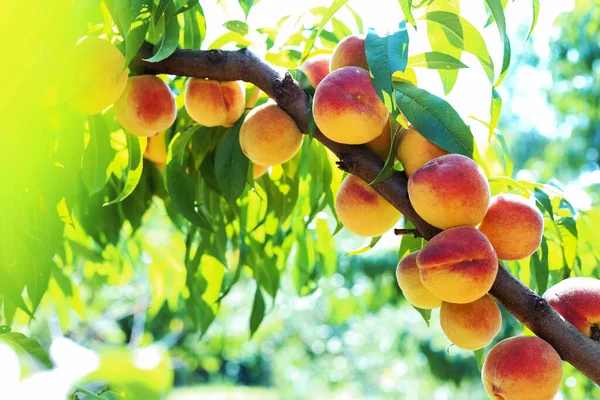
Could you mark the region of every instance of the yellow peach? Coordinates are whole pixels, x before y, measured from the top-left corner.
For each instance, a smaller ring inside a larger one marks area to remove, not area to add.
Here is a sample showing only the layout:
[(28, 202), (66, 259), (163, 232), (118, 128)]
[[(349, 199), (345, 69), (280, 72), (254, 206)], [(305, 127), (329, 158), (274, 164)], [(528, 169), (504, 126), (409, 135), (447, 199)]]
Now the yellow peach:
[(302, 145), (303, 135), (291, 117), (274, 103), (266, 103), (250, 111), (246, 117), (241, 127), (239, 139), (242, 151), (253, 163), (265, 166), (270, 166), (284, 163), (294, 156)]
[(413, 306), (425, 309), (433, 309), (441, 306), (442, 302), (439, 298), (435, 297), (429, 290), (424, 287), (420, 279), (419, 269), (416, 261), (418, 253), (418, 250), (407, 255), (398, 263), (396, 271), (396, 276), (398, 284), (404, 296)]
[(392, 229), (399, 220), (401, 216), (400, 212), (371, 187), (367, 187), (367, 182), (354, 175), (348, 175), (341, 184), (334, 203), (336, 212), (339, 219), (348, 230), (357, 235), (370, 237), (375, 236), (379, 236)]
[(405, 133), (401, 136), (397, 151), (397, 155), (398, 159), (402, 164), (406, 173), (409, 177), (418, 169), (422, 167), (427, 162), (435, 158), (448, 154), (448, 152), (429, 141), (418, 132), (412, 125)]
[(329, 74), (329, 64), (331, 56), (327, 54), (321, 54), (310, 58), (303, 63), (301, 67), (302, 72), (306, 75), (311, 85), (312, 85), (315, 89), (325, 76)]
[(148, 137), (146, 149), (144, 153), (144, 157), (149, 160), (157, 164), (165, 164), (167, 156), (167, 147), (165, 141), (165, 132), (163, 131), (154, 136)]
[(366, 57), (365, 48), (365, 39), (354, 35), (351, 35), (341, 40), (334, 49), (331, 57), (330, 66), (330, 70), (333, 71), (344, 67), (351, 66), (361, 67), (362, 68), (368, 70), (369, 68)]
[(167, 129), (174, 123), (176, 116), (176, 105), (172, 94), (168, 86), (164, 81), (153, 75), (142, 75), (129, 78), (126, 88), (122, 95), (114, 105), (116, 118), (119, 123), (127, 132), (139, 136), (152, 136)]
[(208, 127), (221, 126), (229, 127), (234, 125), (244, 113), (246, 104), (245, 89), (243, 82), (239, 81), (231, 81), (221, 82), (213, 80), (194, 78), (190, 78), (187, 83), (185, 89), (184, 101), (187, 112), (193, 120), (200, 124)]

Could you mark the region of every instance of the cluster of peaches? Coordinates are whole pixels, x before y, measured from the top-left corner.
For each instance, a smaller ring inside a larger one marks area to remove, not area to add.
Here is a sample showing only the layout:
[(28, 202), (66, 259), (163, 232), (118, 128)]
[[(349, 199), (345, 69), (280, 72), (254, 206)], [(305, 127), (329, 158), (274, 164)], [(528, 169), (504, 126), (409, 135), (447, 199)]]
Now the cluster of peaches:
[[(429, 141), (411, 126), (402, 133), (396, 153), (408, 177), (408, 194), (415, 211), (428, 223), (443, 230), (420, 250), (407, 255), (399, 262), (396, 273), (399, 286), (409, 302), (423, 309), (440, 308), (441, 327), (451, 342), (462, 349), (477, 350), (489, 345), (501, 328), (501, 311), (488, 293), (496, 277), (499, 260), (520, 260), (533, 254), (540, 245), (544, 228), (543, 216), (533, 203), (520, 196), (504, 193), (490, 198), (489, 184), (480, 167), (468, 157), (447, 152)], [(300, 68), (315, 88), (313, 115), (318, 128), (328, 139), (345, 144), (364, 144), (384, 160), (391, 150), (390, 114), (379, 98), (372, 83), (366, 58), (364, 38), (349, 36), (338, 44), (331, 55), (318, 55), (307, 60)], [(74, 54), (70, 104), (82, 113), (97, 114), (113, 104), (117, 121), (130, 134), (151, 137), (166, 130), (174, 123), (177, 110), (173, 95), (165, 82), (154, 75), (129, 76), (122, 53), (108, 41), (96, 38), (86, 38), (79, 43)], [(561, 358), (549, 344), (537, 337), (516, 337), (499, 342), (489, 353), (485, 361), (482, 374), (485, 388), (494, 399), (551, 399), (558, 390), (562, 377)], [(251, 109), (241, 126), (239, 138), (242, 151), (253, 162), (255, 179), (264, 174), (268, 167), (286, 162), (300, 149), (303, 136), (291, 117), (272, 101)], [(349, 231), (362, 236), (379, 236), (393, 228), (400, 220), (401, 214), (361, 178), (349, 174), (341, 184), (335, 200), (335, 210), (340, 220)], [(224, 82), (190, 78), (185, 89), (185, 108), (191, 118), (203, 126), (233, 126), (256, 101), (258, 93), (247, 103), (243, 81)], [(589, 278), (570, 278), (552, 288), (543, 296), (563, 317), (588, 336), (599, 335), (600, 313), (600, 281)], [(159, 164), (165, 163), (164, 136), (155, 136), (146, 149), (146, 157)]]

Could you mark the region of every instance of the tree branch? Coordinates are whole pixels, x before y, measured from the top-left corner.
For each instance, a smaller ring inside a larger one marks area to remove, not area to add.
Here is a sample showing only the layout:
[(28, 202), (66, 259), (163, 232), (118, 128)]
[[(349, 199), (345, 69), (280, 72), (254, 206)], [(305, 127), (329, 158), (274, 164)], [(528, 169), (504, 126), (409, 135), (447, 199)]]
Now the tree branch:
[[(247, 49), (233, 51), (211, 50), (206, 51), (194, 50), (177, 50), (169, 58), (157, 63), (147, 63), (141, 59), (151, 57), (152, 45), (145, 43), (131, 67), (134, 72), (149, 74), (163, 74), (214, 79), (222, 81), (241, 80), (252, 83), (262, 90), (293, 118), (301, 130), (306, 133), (308, 129), (308, 97), (290, 75), (283, 70), (278, 71)], [(564, 360), (570, 363), (600, 386), (600, 344), (582, 334), (572, 325), (564, 321), (560, 315), (542, 298), (529, 289), (501, 265), (495, 282), (490, 292), (508, 311), (537, 335), (552, 345)], [(368, 182), (373, 181), (383, 166), (383, 162), (365, 146), (339, 144), (328, 139), (318, 129), (313, 136), (339, 157), (341, 167), (346, 171), (360, 177)], [(404, 216), (414, 224), (419, 235), (429, 240), (441, 231), (430, 225), (417, 215), (409, 200), (407, 190), (407, 178), (404, 173), (396, 172), (384, 182), (374, 184), (373, 188), (400, 211)]]

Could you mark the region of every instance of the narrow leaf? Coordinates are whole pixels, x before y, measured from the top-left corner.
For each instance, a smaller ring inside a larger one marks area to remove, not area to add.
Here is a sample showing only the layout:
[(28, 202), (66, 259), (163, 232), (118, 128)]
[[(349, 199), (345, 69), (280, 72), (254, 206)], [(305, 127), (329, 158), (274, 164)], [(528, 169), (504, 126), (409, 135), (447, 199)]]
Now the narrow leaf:
[(165, 12), (168, 6), (172, 5), (173, 4), (173, 0), (160, 0), (154, 15), (154, 25), (156, 25), (162, 16)]
[(243, 193), (246, 183), (246, 179), (248, 172), (249, 160), (243, 153), (240, 146), (239, 137), (239, 131), (244, 119), (240, 119), (234, 126), (226, 132), (216, 150), (214, 167), (216, 176), (216, 180), (219, 191), (224, 198), (230, 203), (234, 203)]
[(241, 7), (244, 12), (245, 17), (248, 18), (249, 13), (251, 9), (255, 4), (259, 2), (259, 0), (238, 0), (239, 3)]
[(306, 42), (302, 54), (301, 58), (303, 62), (308, 56), (309, 56), (311, 52), (317, 37), (320, 35), (326, 25), (339, 9), (348, 3), (349, 0), (334, 0), (329, 8), (328, 8), (321, 14), (316, 17), (320, 17), (319, 22), (315, 29)]
[(427, 326), (428, 327), (430, 327), (431, 314), (431, 310), (427, 309), (423, 309), (413, 306), (413, 308), (419, 312)]
[(378, 237), (373, 237), (368, 245), (362, 248), (348, 252), (347, 255), (355, 255), (364, 253), (371, 249), (378, 243), (381, 238), (381, 236), (376, 236)]
[(260, 289), (260, 286), (257, 284), (250, 320), (250, 336), (252, 337), (260, 325), (264, 318), (266, 309), (264, 299)]
[(532, 19), (532, 23), (530, 29), (526, 38), (526, 42), (527, 41), (533, 32), (537, 23), (539, 12), (540, 5), (539, 0), (532, 0), (532, 13), (533, 11)]
[(426, 138), (433, 143), (452, 153), (458, 153), (473, 158), (474, 140), (471, 131), (451, 105), (444, 100), (407, 82), (395, 82), (394, 87), (396, 91), (396, 101), (399, 109), (415, 128)]
[(433, 69), (442, 69), (449, 70), (456, 69), (467, 68), (469, 67), (459, 60), (450, 55), (436, 51), (422, 53), (408, 58), (408, 65), (411, 67), (419, 67)]
[(82, 171), (82, 178), (85, 186), (90, 196), (102, 190), (108, 181), (109, 175), (109, 167), (116, 153), (111, 146), (110, 137), (105, 119), (102, 115), (94, 115), (89, 117), (90, 140), (84, 152)]
[(237, 20), (232, 20), (224, 23), (223, 26), (230, 31), (238, 33), (243, 36), (247, 35), (249, 31), (249, 27), (248, 26), (245, 22)]
[(117, 203), (128, 197), (135, 189), (141, 178), (143, 166), (143, 159), (141, 151), (141, 143), (147, 139), (129, 134), (126, 134), (128, 154), (128, 163), (127, 168), (124, 173), (124, 184), (123, 188), (116, 198), (104, 204), (105, 206)]
[(498, 92), (493, 87), (492, 92), (492, 97), (490, 111), (490, 118), (488, 138), (488, 143), (492, 138), (495, 130), (499, 121), (502, 105), (502, 100)]
[[(166, 20), (165, 27), (165, 31), (160, 41), (160, 45), (158, 49), (154, 55), (150, 58), (144, 61), (151, 62), (157, 62), (161, 61), (170, 56), (174, 52), (177, 47), (179, 39), (179, 25), (178, 20), (176, 16), (171, 16)], [(174, 7), (171, 3), (168, 8), (170, 9), (174, 9)]]
[(50, 368), (52, 367), (52, 363), (47, 353), (37, 341), (17, 332), (10, 332), (8, 333), (0, 334), (0, 340), (3, 341), (10, 346), (18, 353), (25, 353), (42, 363), (45, 367)]
[(119, 9), (117, 12), (121, 25), (126, 31), (125, 37), (126, 57), (126, 65), (129, 65), (130, 61), (135, 57), (144, 41), (148, 30), (151, 17), (151, 13), (150, 0), (131, 0), (127, 1), (121, 0), (117, 2)]
[(414, 17), (412, 13), (412, 0), (398, 0), (401, 8), (404, 15), (405, 20), (409, 23), (416, 29), (416, 23)]

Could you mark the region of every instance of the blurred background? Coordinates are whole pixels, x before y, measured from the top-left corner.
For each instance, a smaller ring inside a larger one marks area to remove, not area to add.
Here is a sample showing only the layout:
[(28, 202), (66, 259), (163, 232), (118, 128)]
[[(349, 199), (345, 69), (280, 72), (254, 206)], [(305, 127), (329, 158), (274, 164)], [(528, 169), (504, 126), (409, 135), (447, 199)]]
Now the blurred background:
[[(73, 294), (67, 297), (53, 280), (35, 322), (17, 315), (18, 330), (34, 336), (46, 347), (54, 336), (65, 335), (91, 350), (102, 344), (141, 346), (156, 342), (170, 351), (176, 387), (169, 399), (436, 399), (485, 399), (476, 355), (451, 346), (439, 327), (438, 311), (434, 311), (429, 322), (405, 301), (394, 279), (400, 238), (387, 235), (369, 251), (352, 255), (347, 254), (369, 244), (343, 230), (333, 238), (338, 254), (331, 254), (336, 271), (321, 279), (309, 294), (299, 297), (288, 274), (282, 274), (282, 285), (274, 304), (269, 304), (265, 320), (250, 340), (248, 324), (255, 285), (253, 280), (244, 277), (220, 305), (217, 317), (203, 337), (184, 328), (185, 314), (179, 296), (185, 288), (184, 235), (173, 226), (161, 199), (155, 198), (137, 233), (118, 247), (108, 245), (95, 263), (93, 253), (72, 268)], [(506, 13), (512, 48), (511, 68), (499, 90), (504, 104), (498, 128), (505, 140), (512, 167), (500, 172), (517, 179), (530, 179), (552, 184), (564, 190), (569, 200), (581, 210), (591, 228), (600, 225), (600, 213), (590, 210), (599, 205), (600, 165), (600, 1), (593, 0), (542, 2), (534, 35), (526, 41), (533, 14), (530, 1), (518, 0), (507, 4)], [(489, 97), (485, 74), (468, 53), (461, 59), (476, 71), (460, 75), (455, 89), (448, 98), (481, 142), (480, 153), (486, 155), (487, 128), (476, 120), (489, 121), (490, 104), (480, 99)], [(273, 25), (284, 14), (300, 13), (320, 5), (329, 6), (329, 1), (289, 1), (261, 0), (252, 11), (249, 22), (252, 26)], [(366, 24), (380, 30), (396, 26), (402, 15), (398, 2), (354, 0), (349, 2)], [(223, 34), (222, 22), (240, 18), (241, 10), (235, 0), (200, 1), (210, 24), (204, 44), (211, 43)], [(462, 1), (461, 15), (482, 31), (496, 65), (501, 63), (502, 52), (495, 25), (484, 27), (488, 18), (482, 1)], [(560, 399), (600, 399), (600, 389), (566, 363)], [(438, 95), (443, 95), (442, 85), (435, 71), (418, 72), (420, 85)], [(523, 333), (523, 326), (503, 309), (504, 325), (496, 340)], [(426, 52), (425, 25), (420, 23), (416, 32), (410, 28), (412, 54)], [(351, 12), (340, 12), (338, 17), (350, 27), (355, 26)], [(73, 244), (81, 233), (74, 229), (69, 232)], [(592, 276), (599, 277), (597, 257)], [(596, 257), (592, 247), (587, 257)]]

